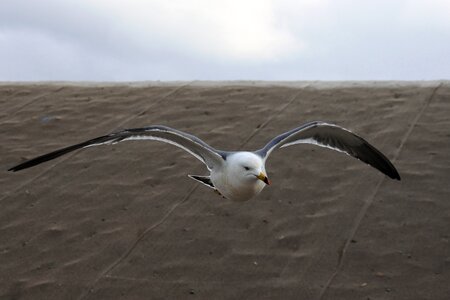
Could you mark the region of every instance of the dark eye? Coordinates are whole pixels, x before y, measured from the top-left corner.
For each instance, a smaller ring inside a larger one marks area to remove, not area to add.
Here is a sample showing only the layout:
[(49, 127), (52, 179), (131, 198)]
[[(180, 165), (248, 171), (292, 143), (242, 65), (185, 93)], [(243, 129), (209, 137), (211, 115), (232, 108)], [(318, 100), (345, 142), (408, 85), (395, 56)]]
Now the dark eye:
[(244, 166), (244, 169), (248, 171), (249, 169), (250, 171), (250, 168), (246, 166)]

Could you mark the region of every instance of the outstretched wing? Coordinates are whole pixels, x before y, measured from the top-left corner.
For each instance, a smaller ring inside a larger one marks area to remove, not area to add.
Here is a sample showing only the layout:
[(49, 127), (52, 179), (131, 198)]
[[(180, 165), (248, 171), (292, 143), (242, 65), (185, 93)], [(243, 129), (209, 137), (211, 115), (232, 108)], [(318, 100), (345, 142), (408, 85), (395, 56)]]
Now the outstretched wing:
[(172, 128), (164, 126), (157, 125), (143, 128), (138, 128), (128, 129), (102, 136), (74, 145), (70, 146), (45, 154), (24, 162), (9, 169), (9, 171), (17, 171), (28, 168), (53, 159), (76, 150), (93, 146), (113, 144), (124, 141), (133, 140), (155, 140), (165, 142), (181, 148), (185, 150), (207, 165), (210, 170), (221, 165), (223, 162), (222, 152), (216, 150), (198, 138), (194, 136)]
[(255, 152), (266, 160), (270, 153), (275, 149), (303, 143), (312, 144), (338, 151), (354, 157), (370, 165), (391, 178), (400, 180), (400, 175), (388, 158), (362, 138), (348, 130), (339, 126), (319, 121), (312, 121), (280, 135), (271, 140), (265, 147)]

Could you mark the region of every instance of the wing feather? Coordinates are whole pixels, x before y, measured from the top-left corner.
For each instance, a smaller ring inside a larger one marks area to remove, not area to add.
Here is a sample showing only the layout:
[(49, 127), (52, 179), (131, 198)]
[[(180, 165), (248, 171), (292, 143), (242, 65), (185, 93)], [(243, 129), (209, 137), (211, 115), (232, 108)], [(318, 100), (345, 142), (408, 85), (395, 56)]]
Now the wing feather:
[(155, 140), (165, 142), (181, 148), (188, 152), (201, 161), (206, 164), (209, 169), (213, 169), (223, 163), (222, 152), (213, 148), (198, 138), (190, 134), (165, 126), (158, 125), (141, 128), (137, 128), (127, 129), (92, 139), (81, 143), (66, 147), (57, 150), (37, 157), (26, 161), (9, 169), (9, 171), (17, 171), (31, 167), (56, 158), (73, 151), (84, 148), (95, 146), (113, 144), (124, 141), (133, 140)]
[(273, 150), (297, 144), (312, 144), (345, 153), (366, 163), (393, 179), (400, 180), (400, 175), (388, 158), (362, 138), (348, 130), (339, 126), (319, 121), (313, 121), (291, 130), (278, 136), (273, 139), (263, 148), (255, 152), (265, 159), (270, 155)]

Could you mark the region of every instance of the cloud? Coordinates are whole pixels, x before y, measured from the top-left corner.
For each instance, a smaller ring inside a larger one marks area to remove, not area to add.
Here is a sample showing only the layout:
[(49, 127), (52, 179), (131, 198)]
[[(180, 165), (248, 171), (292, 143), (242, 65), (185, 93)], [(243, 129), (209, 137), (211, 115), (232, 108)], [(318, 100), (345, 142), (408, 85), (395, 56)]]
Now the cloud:
[[(238, 1), (240, 0), (218, 1), (199, 0), (187, 1), (180, 0), (166, 1), (160, 0), (154, 1), (132, 0), (124, 8), (123, 1), (97, 1), (95, 9), (99, 12), (103, 7), (108, 7), (108, 12), (114, 16), (114, 32), (133, 45), (151, 52), (161, 49), (175, 49), (187, 55), (222, 60), (269, 61), (283, 55), (288, 55), (301, 49), (301, 43), (285, 28), (278, 26), (276, 17), (273, 12), (272, 1), (258, 0)], [(154, 45), (156, 40), (159, 45)]]
[(450, 78), (450, 64), (446, 58), (450, 50), (450, 21), (447, 16), (450, 6), (449, 1), (439, 0), (422, 1), (414, 0), (365, 2), (320, 0), (209, 0), (130, 0), (125, 2), (117, 0), (46, 0), (34, 1), (17, 0), (3, 3), (0, 12), (0, 64), (0, 80), (127, 80), (254, 79), (282, 80), (321, 79), (425, 79)]
[(416, 30), (436, 30), (449, 32), (450, 28), (450, 20), (449, 16), (450, 8), (450, 1), (446, 0), (431, 0), (427, 1), (415, 0), (411, 0), (406, 2), (400, 16), (400, 20), (404, 25)]

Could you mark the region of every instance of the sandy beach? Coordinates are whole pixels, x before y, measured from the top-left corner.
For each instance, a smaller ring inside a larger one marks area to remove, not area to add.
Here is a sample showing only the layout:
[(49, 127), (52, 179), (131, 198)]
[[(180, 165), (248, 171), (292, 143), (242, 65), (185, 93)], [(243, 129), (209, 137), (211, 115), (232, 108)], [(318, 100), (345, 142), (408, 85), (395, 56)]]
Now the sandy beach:
[[(450, 82), (236, 82), (47, 83), (0, 83), (0, 96), (0, 299), (375, 299), (450, 299)], [(335, 123), (358, 133), (392, 160), (402, 178), (401, 182), (391, 180), (363, 163), (337, 152), (309, 145), (299, 145), (274, 152), (267, 164), (268, 174), (273, 183), (256, 198), (244, 203), (229, 202), (189, 178), (187, 174), (207, 174), (205, 167), (191, 155), (170, 145), (156, 142), (129, 142), (85, 149), (18, 173), (6, 172), (15, 164), (53, 150), (121, 129), (158, 124), (170, 126), (196, 135), (214, 147), (223, 150), (258, 149), (274, 136), (312, 120), (321, 120)]]

